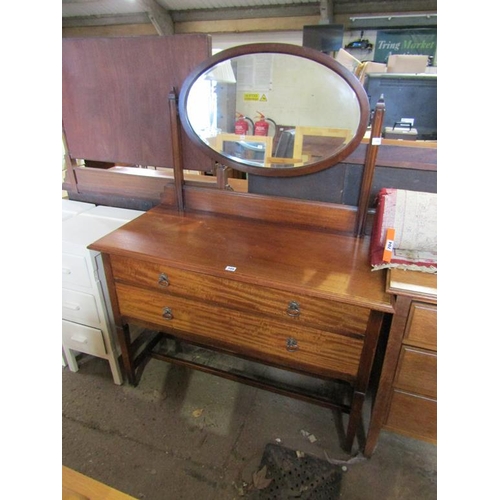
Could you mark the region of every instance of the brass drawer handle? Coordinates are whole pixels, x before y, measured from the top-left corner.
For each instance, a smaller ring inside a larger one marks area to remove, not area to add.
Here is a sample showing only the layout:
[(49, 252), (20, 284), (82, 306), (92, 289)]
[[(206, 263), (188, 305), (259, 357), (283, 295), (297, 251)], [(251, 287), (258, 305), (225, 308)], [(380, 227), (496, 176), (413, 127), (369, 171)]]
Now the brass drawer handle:
[(165, 273), (161, 273), (158, 278), (158, 285), (162, 287), (166, 287), (169, 286), (169, 282), (168, 277)]
[(300, 304), (295, 301), (290, 301), (287, 308), (287, 315), (291, 317), (299, 317), (300, 315)]
[(172, 311), (169, 307), (165, 307), (163, 310), (162, 316), (164, 319), (171, 320), (173, 319), (173, 315)]
[(299, 349), (298, 345), (298, 341), (294, 338), (293, 337), (289, 337), (286, 341), (286, 347), (287, 351), (292, 352), (294, 352), (298, 350)]

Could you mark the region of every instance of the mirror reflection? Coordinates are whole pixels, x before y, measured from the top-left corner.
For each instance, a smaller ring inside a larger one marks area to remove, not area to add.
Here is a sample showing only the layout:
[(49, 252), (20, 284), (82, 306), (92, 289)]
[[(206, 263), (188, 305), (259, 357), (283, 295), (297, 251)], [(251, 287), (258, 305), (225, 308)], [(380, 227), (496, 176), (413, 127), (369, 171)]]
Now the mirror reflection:
[(214, 151), (235, 162), (258, 167), (290, 168), (306, 166), (335, 155), (345, 148), (354, 137), (360, 125), (361, 113), (358, 97), (346, 80), (329, 68), (315, 61), (284, 53), (254, 53), (242, 55), (221, 61), (204, 72), (193, 82), (187, 96), (186, 104), (187, 120), (198, 137)]

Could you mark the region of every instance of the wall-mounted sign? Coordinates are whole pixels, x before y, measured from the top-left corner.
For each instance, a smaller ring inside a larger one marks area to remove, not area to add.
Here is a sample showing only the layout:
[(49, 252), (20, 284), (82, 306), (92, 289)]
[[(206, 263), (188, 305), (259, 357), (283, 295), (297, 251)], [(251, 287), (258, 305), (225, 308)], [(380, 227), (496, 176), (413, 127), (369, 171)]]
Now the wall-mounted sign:
[(417, 54), (435, 57), (437, 45), (437, 29), (423, 28), (425, 29), (378, 30), (377, 37), (374, 49), (374, 61), (383, 63), (387, 63), (388, 55), (397, 54)]
[(243, 96), (244, 101), (259, 101), (260, 98), (260, 94), (258, 93), (244, 93)]
[(254, 93), (244, 93), (243, 96), (243, 100), (246, 101), (252, 101), (267, 102), (268, 100), (266, 94)]

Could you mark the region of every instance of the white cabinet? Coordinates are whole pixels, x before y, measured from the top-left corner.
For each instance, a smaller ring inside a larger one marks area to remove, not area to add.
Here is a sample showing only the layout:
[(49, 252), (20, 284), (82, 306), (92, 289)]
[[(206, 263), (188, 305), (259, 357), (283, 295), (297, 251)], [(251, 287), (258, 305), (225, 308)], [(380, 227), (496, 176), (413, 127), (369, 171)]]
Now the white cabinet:
[(100, 253), (87, 249), (88, 245), (144, 213), (141, 211), (100, 206), (67, 200), (63, 200), (62, 213), (62, 343), (64, 355), (71, 371), (78, 372), (77, 353), (85, 353), (109, 360), (114, 383), (119, 384), (123, 381), (118, 362), (119, 350), (115, 340), (114, 322), (108, 306), (109, 300)]

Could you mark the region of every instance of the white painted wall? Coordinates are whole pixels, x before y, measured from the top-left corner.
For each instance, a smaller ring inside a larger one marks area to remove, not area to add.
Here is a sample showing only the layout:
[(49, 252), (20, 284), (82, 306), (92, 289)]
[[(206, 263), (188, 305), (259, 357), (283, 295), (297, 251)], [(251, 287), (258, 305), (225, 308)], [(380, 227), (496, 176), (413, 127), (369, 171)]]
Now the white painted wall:
[(211, 34), (212, 40), (212, 47), (214, 52), (227, 49), (239, 45), (254, 43), (287, 43), (302, 46), (302, 31), (283, 31), (281, 32), (256, 32), (234, 33), (221, 33)]

